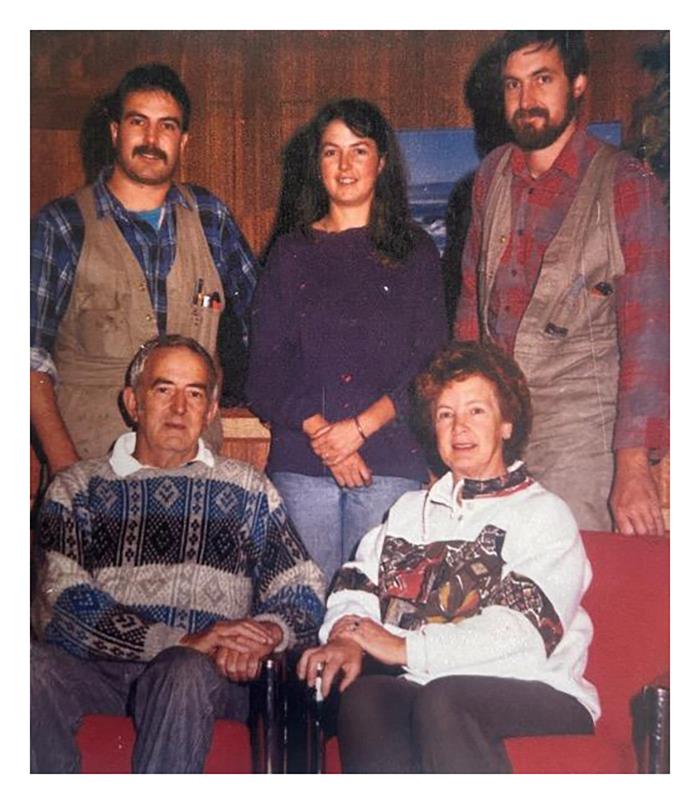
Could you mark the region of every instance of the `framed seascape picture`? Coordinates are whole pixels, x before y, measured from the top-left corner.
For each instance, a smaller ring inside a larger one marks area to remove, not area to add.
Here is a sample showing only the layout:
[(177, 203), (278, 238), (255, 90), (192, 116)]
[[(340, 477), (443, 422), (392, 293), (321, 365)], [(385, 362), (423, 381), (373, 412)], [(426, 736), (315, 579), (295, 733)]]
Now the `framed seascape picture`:
[[(413, 218), (431, 235), (441, 255), (445, 253), (448, 236), (448, 205), (458, 185), (467, 183), (478, 167), (481, 160), (477, 147), (476, 134), (474, 128), (445, 128), (441, 129), (405, 129), (396, 131), (407, 169), (409, 202)], [(622, 124), (618, 122), (606, 123), (593, 123), (588, 126), (589, 132), (600, 139), (620, 147), (622, 136)]]

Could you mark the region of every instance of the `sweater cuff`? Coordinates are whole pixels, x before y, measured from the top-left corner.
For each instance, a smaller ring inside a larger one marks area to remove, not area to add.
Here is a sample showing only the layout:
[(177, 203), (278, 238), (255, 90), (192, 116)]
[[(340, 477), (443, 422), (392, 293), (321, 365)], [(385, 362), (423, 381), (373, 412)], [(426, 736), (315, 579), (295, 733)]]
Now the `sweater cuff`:
[(408, 421), (410, 416), (410, 403), (408, 393), (406, 389), (402, 387), (387, 392), (387, 395), (391, 400), (394, 406), (396, 412), (396, 416), (394, 422), (399, 423)]
[(293, 430), (302, 431), (304, 421), (311, 416), (321, 412), (321, 404), (310, 402), (306, 397), (301, 396), (298, 398), (289, 400), (287, 404), (283, 406), (281, 418), (283, 424), (288, 428)]
[(294, 636), (291, 632), (288, 624), (279, 616), (272, 613), (264, 613), (259, 615), (254, 616), (253, 619), (260, 622), (268, 622), (279, 626), (282, 631), (282, 641), (274, 648), (274, 653), (280, 653), (288, 648), (293, 646), (296, 640)]
[(408, 633), (405, 638), (406, 652), (407, 659), (406, 666), (409, 671), (416, 673), (428, 673), (428, 668), (426, 638), (422, 631)]
[(171, 647), (178, 645), (181, 639), (187, 635), (187, 631), (181, 629), (168, 626), (163, 623), (155, 623), (149, 627), (146, 636), (143, 652), (145, 661), (150, 661), (161, 652)]

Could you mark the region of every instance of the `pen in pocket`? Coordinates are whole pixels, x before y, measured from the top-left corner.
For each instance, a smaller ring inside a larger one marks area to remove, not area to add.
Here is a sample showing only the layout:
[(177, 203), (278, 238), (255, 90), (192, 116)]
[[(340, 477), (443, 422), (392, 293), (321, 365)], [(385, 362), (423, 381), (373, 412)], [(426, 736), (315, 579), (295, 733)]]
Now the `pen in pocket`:
[(210, 307), (215, 310), (219, 310), (222, 308), (222, 304), (220, 295), (217, 290), (210, 294), (203, 294), (203, 279), (200, 278), (195, 284), (192, 303), (199, 307), (208, 308)]

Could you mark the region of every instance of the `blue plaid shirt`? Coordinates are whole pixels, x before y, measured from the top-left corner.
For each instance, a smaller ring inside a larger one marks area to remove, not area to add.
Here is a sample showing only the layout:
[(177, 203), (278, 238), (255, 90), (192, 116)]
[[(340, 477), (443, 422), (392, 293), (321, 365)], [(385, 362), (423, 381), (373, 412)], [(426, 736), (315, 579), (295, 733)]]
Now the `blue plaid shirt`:
[[(59, 325), (68, 305), (85, 234), (84, 222), (76, 201), (70, 196), (52, 202), (41, 209), (31, 223), (31, 293), (30, 298), (31, 370), (49, 372), (56, 380), (57, 376), (51, 354)], [(112, 215), (143, 270), (158, 323), (159, 332), (165, 332), (167, 307), (166, 296), (166, 279), (175, 257), (176, 243), (176, 226), (175, 209), (177, 204), (190, 208), (188, 201), (176, 186), (172, 186), (166, 195), (160, 227), (157, 231), (136, 213), (129, 212), (108, 189), (106, 183), (110, 169), (105, 169), (93, 186), (98, 217)], [(248, 341), (248, 311), (256, 285), (257, 267), (255, 259), (226, 206), (206, 189), (192, 185), (187, 185), (194, 195), (204, 233), (223, 285), (226, 304), (220, 327), (236, 329), (245, 348)], [(226, 355), (222, 353), (222, 363), (226, 374)]]

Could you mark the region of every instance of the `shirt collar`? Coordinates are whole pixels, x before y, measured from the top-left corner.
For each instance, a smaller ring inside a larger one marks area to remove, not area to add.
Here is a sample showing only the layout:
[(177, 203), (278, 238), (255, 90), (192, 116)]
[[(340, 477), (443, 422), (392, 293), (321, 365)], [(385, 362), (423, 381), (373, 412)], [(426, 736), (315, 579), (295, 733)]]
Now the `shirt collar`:
[(508, 467), (504, 476), (483, 481), (477, 480), (462, 479), (455, 483), (451, 472), (447, 473), (434, 484), (430, 490), (428, 498), (431, 502), (446, 505), (453, 510), (459, 507), (464, 496), (471, 499), (500, 496), (504, 496), (520, 490), (533, 482), (523, 461), (517, 460)]
[[(585, 126), (581, 124), (577, 126), (572, 136), (566, 144), (551, 167), (543, 176), (549, 175), (556, 172), (563, 174), (574, 180), (577, 179), (581, 170), (587, 136)], [(519, 146), (514, 145), (511, 166), (513, 174), (529, 181), (533, 180), (526, 165), (524, 152)]]
[[(110, 190), (107, 185), (107, 181), (112, 174), (113, 166), (107, 166), (101, 170), (93, 185), (93, 189), (98, 219), (107, 216), (128, 218), (129, 212)], [(164, 202), (166, 212), (176, 204), (180, 205), (189, 210), (192, 206), (179, 185), (172, 183), (167, 193)]]
[[(136, 443), (136, 432), (126, 432), (116, 440), (109, 458), (109, 462), (116, 475), (122, 478), (126, 477), (144, 468), (153, 468), (139, 462), (133, 455)], [(213, 454), (206, 446), (201, 437), (198, 441), (198, 451), (195, 457), (185, 465), (200, 461), (210, 468), (214, 467), (215, 463)]]

